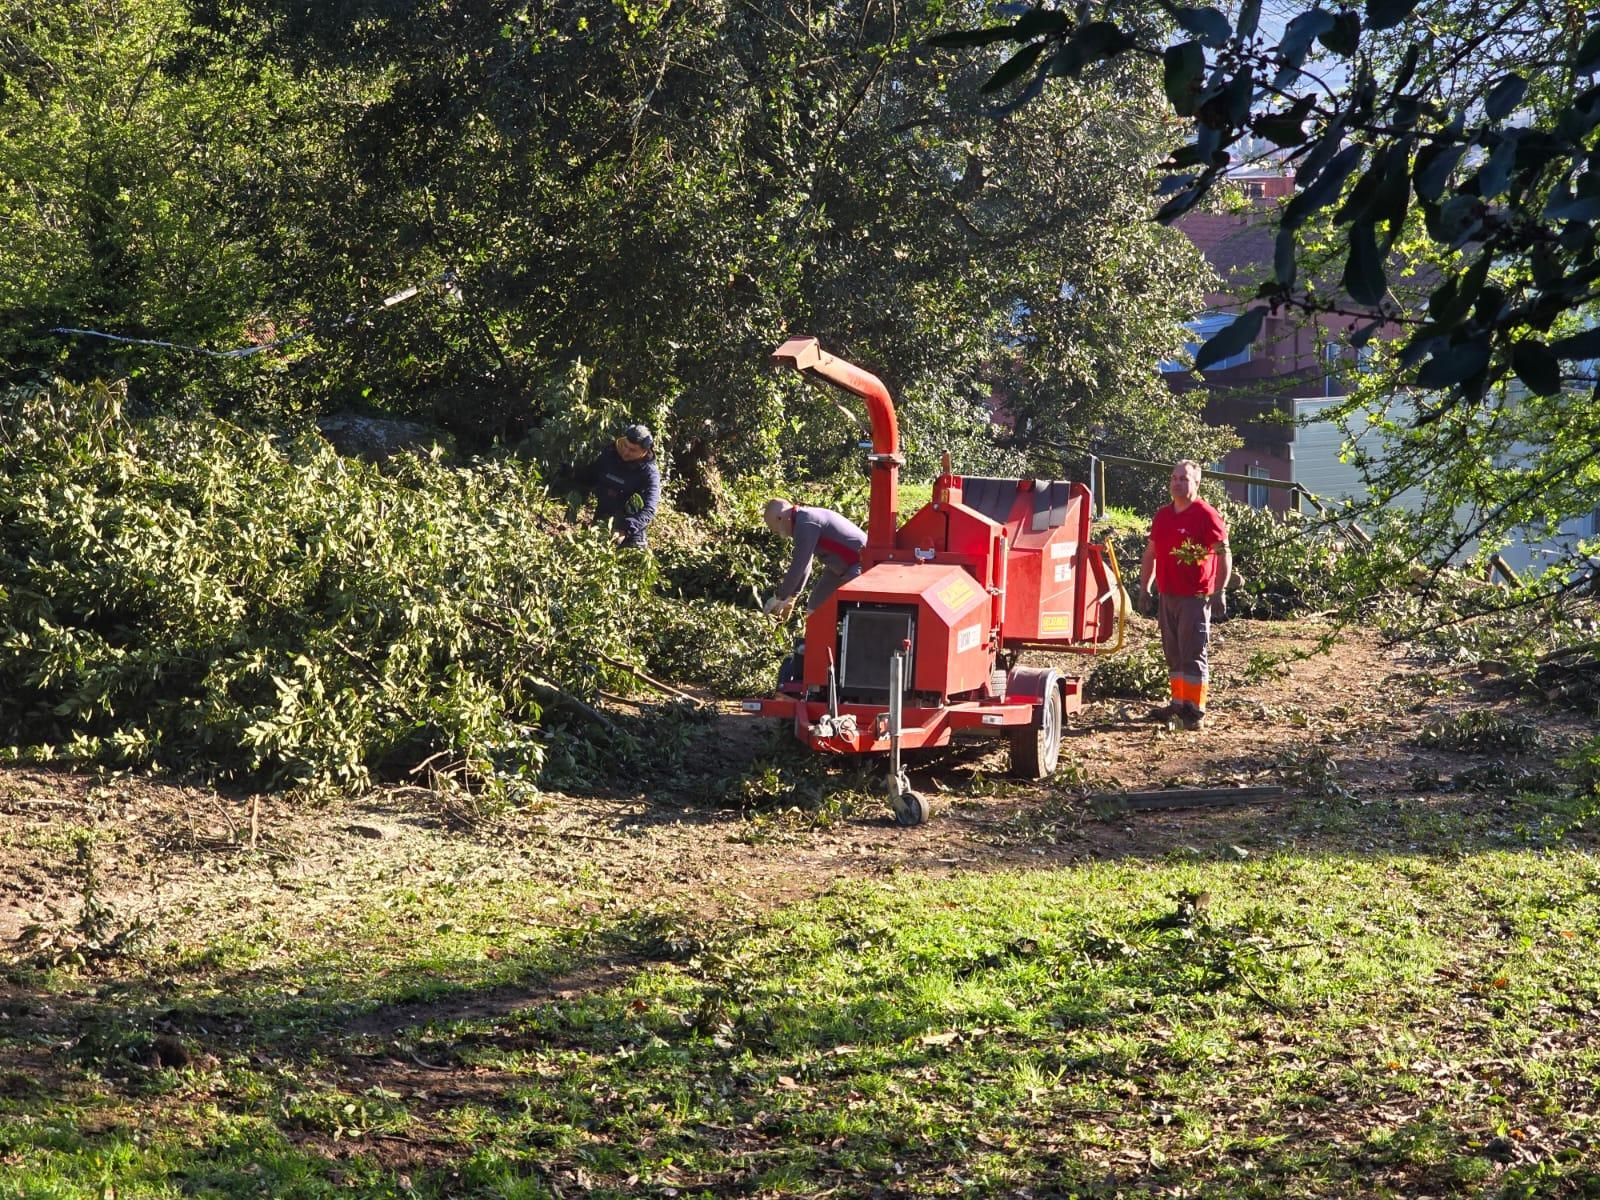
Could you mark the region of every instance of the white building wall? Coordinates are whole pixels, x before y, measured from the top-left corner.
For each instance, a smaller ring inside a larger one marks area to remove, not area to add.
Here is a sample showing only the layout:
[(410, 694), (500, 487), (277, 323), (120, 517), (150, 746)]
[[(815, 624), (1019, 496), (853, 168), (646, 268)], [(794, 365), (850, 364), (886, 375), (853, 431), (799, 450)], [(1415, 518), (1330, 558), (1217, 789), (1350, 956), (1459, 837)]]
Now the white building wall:
[[(1347, 438), (1342, 427), (1317, 417), (1344, 401), (1345, 397), (1311, 397), (1292, 401), (1297, 427), (1292, 448), (1292, 479), (1324, 502), (1366, 498), (1366, 489), (1356, 467), (1339, 459)], [(1554, 538), (1514, 536), (1501, 552), (1508, 565), (1518, 573), (1541, 572), (1580, 539), (1595, 536), (1600, 530), (1600, 496), (1596, 511), (1566, 521)], [(1414, 512), (1420, 504), (1420, 495), (1414, 491), (1398, 496), (1396, 505)], [(1477, 547), (1471, 546), (1461, 557), (1469, 558)], [(1370, 453), (1378, 450), (1376, 439), (1368, 447)]]

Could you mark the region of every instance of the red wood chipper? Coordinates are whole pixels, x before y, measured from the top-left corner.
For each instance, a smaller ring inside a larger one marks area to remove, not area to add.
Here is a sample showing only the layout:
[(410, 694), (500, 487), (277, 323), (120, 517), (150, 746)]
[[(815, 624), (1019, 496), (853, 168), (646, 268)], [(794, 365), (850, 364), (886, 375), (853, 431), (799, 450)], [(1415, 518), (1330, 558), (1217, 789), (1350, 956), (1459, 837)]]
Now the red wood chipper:
[(954, 736), (989, 735), (1007, 738), (1013, 775), (1044, 779), (1056, 770), (1065, 716), (1082, 707), (1081, 681), (1051, 667), (1022, 665), (1028, 649), (1092, 652), (1121, 637), (1125, 600), (1113, 554), (1090, 541), (1092, 497), (1084, 483), (963, 476), (953, 473), (947, 456), (928, 503), (902, 524), (898, 512), (898, 473), (903, 464), (894, 405), (878, 377), (821, 349), (813, 337), (790, 338), (774, 352), (773, 360), (864, 399), (871, 423), (869, 520), (861, 574), (840, 586), (807, 620), (798, 678), (781, 685), (777, 696), (743, 701), (744, 712), (791, 721), (795, 736), (818, 753), (888, 753), (888, 792), (895, 819), (905, 826), (925, 822), (930, 805), (910, 787), (901, 762), (901, 750), (948, 745)]

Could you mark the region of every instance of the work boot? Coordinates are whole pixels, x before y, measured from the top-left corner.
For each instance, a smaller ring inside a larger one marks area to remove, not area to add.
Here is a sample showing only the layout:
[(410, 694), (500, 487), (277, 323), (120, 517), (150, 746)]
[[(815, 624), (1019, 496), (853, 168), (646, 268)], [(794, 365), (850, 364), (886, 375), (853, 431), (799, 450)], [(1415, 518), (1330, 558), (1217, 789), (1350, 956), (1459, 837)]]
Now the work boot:
[(1181, 716), (1182, 706), (1175, 701), (1166, 705), (1150, 709), (1146, 715), (1146, 719), (1152, 721), (1165, 722)]
[(1184, 729), (1190, 731), (1195, 731), (1204, 727), (1206, 716), (1203, 710), (1187, 708), (1178, 715)]

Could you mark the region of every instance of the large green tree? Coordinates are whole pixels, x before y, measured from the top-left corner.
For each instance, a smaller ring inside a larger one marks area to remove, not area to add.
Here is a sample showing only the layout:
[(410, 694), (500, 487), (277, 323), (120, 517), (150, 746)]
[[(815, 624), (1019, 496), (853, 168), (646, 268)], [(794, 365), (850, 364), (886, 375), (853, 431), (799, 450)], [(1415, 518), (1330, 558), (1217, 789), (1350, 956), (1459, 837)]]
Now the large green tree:
[[(1600, 429), (1592, 364), (1600, 354), (1600, 334), (1591, 327), (1600, 274), (1600, 170), (1593, 157), (1600, 144), (1600, 27), (1579, 7), (1533, 0), (1368, 0), (1364, 5), (1296, 3), (1283, 27), (1266, 34), (1258, 0), (1224, 8), (1086, 0), (1073, 7), (1036, 4), (1005, 25), (947, 32), (936, 40), (951, 46), (1003, 46), (1005, 59), (989, 83), (1017, 108), (1104, 62), (1130, 58), (1160, 64), (1167, 100), (1189, 132), (1166, 159), (1161, 219), (1172, 220), (1213, 194), (1266, 143), (1296, 169), (1299, 189), (1280, 210), (1276, 261), (1242, 320), (1201, 348), (1199, 366), (1238, 350), (1271, 310), (1348, 311), (1363, 317), (1355, 341), (1398, 328), (1392, 380), (1366, 397), (1395, 444), (1367, 465), (1378, 501), (1418, 488), (1428, 504), (1408, 530), (1415, 553), (1445, 559), (1476, 540), (1490, 544), (1522, 526), (1540, 529), (1593, 509), (1600, 478)], [(1339, 284), (1329, 289), (1308, 265), (1324, 252), (1323, 226), (1337, 233)], [(1407, 405), (1390, 412), (1383, 406), (1403, 388)], [(1593, 540), (1574, 546), (1575, 559), (1594, 553)]]
[[(992, 445), (987, 406), (998, 395), (1036, 439), (1077, 440), (1122, 430), (1119, 447), (1156, 454), (1210, 448), (1193, 403), (1171, 397), (1154, 370), (1197, 303), (1202, 265), (1184, 240), (1145, 221), (1151, 155), (1166, 137), (1157, 78), (1145, 69), (1106, 71), (998, 125), (983, 112), (981, 67), (927, 48), (927, 37), (955, 14), (977, 19), (978, 5), (790, 0), (511, 0), (471, 6), (428, 0), (274, 0), (247, 7), (206, 0), (52, 0), (13, 11), (0, 40), (8, 86), (0, 101), (0, 211), (19, 236), (0, 249), (11, 368), (139, 374), (139, 395), (324, 408), (357, 401), (446, 421), (474, 444), (523, 439), (552, 462), (577, 453), (625, 412), (659, 424), (679, 471), (835, 475), (858, 460), (859, 421), (766, 369), (767, 352), (789, 332), (807, 332), (882, 375), (897, 395), (916, 471), (952, 443), (970, 470), (1011, 464)], [(301, 334), (288, 350), (224, 362), (157, 348), (39, 336), (56, 324), (219, 348)], [(417, 298), (386, 308), (382, 298), (419, 283)]]
[(797, 404), (791, 385), (766, 371), (766, 353), (788, 332), (805, 331), (880, 373), (902, 399), (912, 448), (924, 467), (948, 437), (978, 451), (997, 364), (1007, 364), (1006, 391), (1040, 429), (1139, 428), (1160, 431), (1142, 449), (1171, 451), (1205, 436), (1192, 406), (1172, 400), (1153, 369), (1197, 303), (1201, 264), (1182, 239), (1144, 223), (1150, 154), (1163, 137), (1156, 81), (1146, 72), (1113, 72), (1000, 127), (981, 112), (978, 68), (925, 50), (925, 39), (953, 10), (946, 4), (764, 2), (502, 4), (478, 8), (374, 0), (342, 5), (268, 5), (273, 52), (297, 67), (384, 78), (388, 93), (349, 122), (342, 155), (359, 181), (321, 221), (303, 272), (328, 310), (354, 309), (381, 287), (455, 267), (464, 302), (396, 315), (343, 338), (307, 369), (334, 391), (360, 380), (396, 405), (439, 411), (485, 435), (537, 434), (571, 403), (571, 365), (581, 362), (600, 415), (627, 409), (665, 425), (672, 446), (742, 471), (774, 463), (830, 474), (855, 455), (856, 425), (827, 404)]
[[(270, 60), (255, 61), (194, 23), (187, 0), (31, 0), (0, 5), (0, 287), (0, 357), (12, 377), (55, 369), (121, 373), (143, 361), (108, 341), (70, 343), (48, 332), (55, 326), (90, 326), (128, 336), (239, 345), (249, 336), (248, 319), (264, 310), (275, 291), (274, 209), (285, 172), (294, 170), (302, 145), (302, 84)], [(166, 360), (181, 373), (181, 359)]]

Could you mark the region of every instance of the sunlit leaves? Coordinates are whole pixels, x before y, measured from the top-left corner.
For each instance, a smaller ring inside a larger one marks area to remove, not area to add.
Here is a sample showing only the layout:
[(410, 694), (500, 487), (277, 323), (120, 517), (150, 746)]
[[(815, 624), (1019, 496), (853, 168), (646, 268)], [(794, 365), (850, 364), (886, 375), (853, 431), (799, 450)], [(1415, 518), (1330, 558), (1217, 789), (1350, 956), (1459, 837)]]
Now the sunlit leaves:
[(9, 484), (0, 494), (0, 624), (8, 647), (0, 657), (0, 713), (15, 742), (82, 740), (83, 752), (314, 790), (360, 789), (376, 767), (411, 767), (427, 757), (477, 787), (533, 778), (543, 751), (535, 733), (547, 701), (595, 687), (593, 651), (623, 654), (642, 614), (626, 559), (599, 534), (561, 530), (536, 475), (507, 465), (451, 470), (430, 457), (398, 460), (387, 473), (340, 458), (317, 438), (278, 438), (207, 417), (137, 424), (99, 402), (100, 391), (61, 386), (0, 395), (0, 428), (31, 433), (0, 438), (0, 460)]

